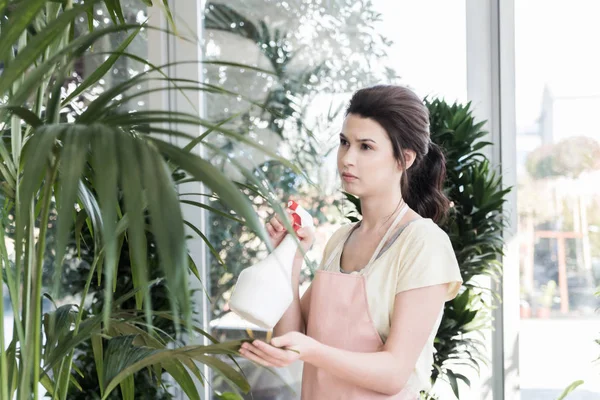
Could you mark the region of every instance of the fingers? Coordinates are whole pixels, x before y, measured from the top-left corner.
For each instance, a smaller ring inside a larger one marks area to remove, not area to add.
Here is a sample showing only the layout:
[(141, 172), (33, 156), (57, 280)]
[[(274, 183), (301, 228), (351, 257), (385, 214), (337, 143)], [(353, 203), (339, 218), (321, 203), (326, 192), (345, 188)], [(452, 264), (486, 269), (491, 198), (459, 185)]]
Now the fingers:
[(276, 337), (271, 340), (271, 345), (278, 348), (288, 346), (290, 343), (290, 341), (287, 335), (281, 335), (283, 336)]
[(277, 217), (275, 215), (269, 222), (275, 232), (279, 232), (283, 230), (283, 227), (281, 223)]
[(283, 367), (289, 364), (290, 362), (289, 358), (285, 352), (279, 349), (277, 349), (260, 341), (255, 341), (251, 344), (249, 343), (245, 343), (240, 350), (240, 354), (249, 359), (262, 365), (267, 366)]
[(268, 357), (277, 361), (286, 363), (291, 361), (290, 358), (290, 353), (286, 350), (275, 347), (264, 342), (259, 340), (252, 341), (252, 343), (255, 348), (267, 357)]
[(270, 222), (266, 224), (266, 228), (268, 232), (269, 236), (273, 237), (273, 236), (277, 235), (276, 234), (275, 230)]
[(296, 233), (299, 239), (304, 242), (312, 242), (314, 239), (314, 230), (310, 227), (305, 227), (297, 230)]
[[(286, 231), (286, 229), (278, 215), (275, 215), (269, 222), (266, 226), (271, 225), (271, 226), (275, 233), (278, 233)], [(291, 222), (292, 220), (291, 214), (288, 212), (286, 212), (288, 220), (289, 221)]]
[(272, 367), (276, 365), (274, 365), (263, 359), (254, 354), (252, 351), (244, 349), (240, 349), (240, 354), (245, 358), (249, 359), (249, 360), (266, 367)]

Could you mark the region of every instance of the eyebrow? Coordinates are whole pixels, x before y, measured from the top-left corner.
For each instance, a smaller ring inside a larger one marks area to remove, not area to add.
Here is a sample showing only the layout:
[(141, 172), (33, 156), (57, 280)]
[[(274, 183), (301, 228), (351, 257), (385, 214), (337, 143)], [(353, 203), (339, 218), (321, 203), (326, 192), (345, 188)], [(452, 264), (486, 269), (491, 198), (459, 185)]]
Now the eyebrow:
[[(376, 144), (376, 143), (373, 139), (367, 138), (363, 138), (361, 139), (357, 139), (358, 142), (371, 142)], [(344, 139), (347, 139), (347, 137), (342, 133), (341, 132), (339, 136)]]

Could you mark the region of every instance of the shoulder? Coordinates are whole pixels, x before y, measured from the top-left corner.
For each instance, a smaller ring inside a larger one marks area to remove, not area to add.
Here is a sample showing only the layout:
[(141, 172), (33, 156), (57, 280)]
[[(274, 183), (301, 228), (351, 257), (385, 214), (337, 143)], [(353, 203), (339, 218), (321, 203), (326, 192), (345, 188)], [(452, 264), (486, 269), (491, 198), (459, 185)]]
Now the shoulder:
[(450, 238), (447, 233), (432, 220), (428, 218), (422, 218), (411, 223), (406, 227), (405, 237), (403, 241), (405, 244), (409, 244), (414, 248), (413, 246), (423, 246), (427, 247), (436, 246), (451, 246)]
[(353, 227), (354, 227), (355, 223), (349, 223), (341, 226), (335, 230), (328, 240), (325, 250), (326, 252), (331, 250), (331, 248), (340, 242)]
[(456, 256), (450, 239), (447, 233), (441, 228), (431, 219), (420, 219), (409, 224), (398, 241), (397, 246), (397, 261), (400, 268), (413, 268), (415, 264), (428, 263), (436, 264), (441, 263), (455, 267), (456, 261)]
[(441, 284), (449, 284), (446, 300), (454, 298), (459, 291), (462, 281), (461, 273), (453, 247), (448, 234), (430, 219), (416, 221), (407, 227), (407, 232), (399, 248), (396, 265), (397, 271), (396, 294), (407, 290)]

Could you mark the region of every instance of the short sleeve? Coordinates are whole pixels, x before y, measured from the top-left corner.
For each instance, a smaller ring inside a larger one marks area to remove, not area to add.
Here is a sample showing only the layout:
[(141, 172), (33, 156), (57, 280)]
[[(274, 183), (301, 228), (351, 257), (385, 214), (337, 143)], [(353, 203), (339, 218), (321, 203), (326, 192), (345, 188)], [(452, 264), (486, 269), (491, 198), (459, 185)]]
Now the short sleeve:
[(431, 220), (424, 220), (413, 224), (407, 228), (406, 236), (400, 248), (400, 253), (397, 259), (398, 264), (396, 288), (396, 294), (408, 290), (441, 284), (449, 284), (446, 301), (450, 301), (457, 295), (462, 283), (460, 269), (448, 235)]

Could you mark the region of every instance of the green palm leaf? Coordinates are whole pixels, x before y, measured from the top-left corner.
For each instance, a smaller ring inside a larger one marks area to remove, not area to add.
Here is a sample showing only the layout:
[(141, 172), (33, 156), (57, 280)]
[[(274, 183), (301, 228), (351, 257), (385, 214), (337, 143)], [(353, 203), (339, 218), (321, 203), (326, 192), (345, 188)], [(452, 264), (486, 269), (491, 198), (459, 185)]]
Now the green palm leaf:
[[(28, 109), (22, 107), (12, 106), (5, 106), (0, 108), (4, 109), (16, 116), (17, 116), (23, 120), (32, 127), (36, 128), (42, 125), (43, 123), (36, 114), (32, 112)], [(7, 153), (3, 153), (2, 156), (4, 160), (8, 160), (9, 158)]]
[(25, 230), (30, 222), (30, 206), (34, 200), (34, 196), (41, 185), (42, 177), (46, 169), (49, 165), (49, 157), (54, 148), (56, 138), (60, 135), (65, 128), (64, 126), (50, 126), (46, 127), (42, 127), (36, 130), (37, 134), (32, 137), (26, 144), (22, 156), (22, 162), (28, 166), (24, 170), (19, 189), (19, 201), (17, 204), (17, 215), (19, 219), (16, 225), (16, 240), (15, 244), (16, 252), (16, 262), (18, 266), (21, 261), (24, 241)]
[(139, 33), (144, 26), (140, 26), (124, 40), (114, 52), (110, 52), (110, 54), (106, 61), (86, 78), (67, 98), (63, 100), (63, 104), (69, 103), (73, 99), (93, 86), (97, 84), (98, 80), (102, 78), (113, 66), (120, 58), (122, 53), (131, 43)]
[[(147, 287), (148, 283), (146, 255), (147, 254), (145, 230), (143, 190), (142, 182), (133, 174), (122, 173), (120, 180), (121, 186), (123, 190), (125, 202), (125, 209), (131, 221), (128, 229), (129, 239), (128, 241), (132, 258), (132, 270), (134, 282), (134, 287), (139, 287), (146, 288), (136, 294), (136, 303), (138, 308), (142, 308), (143, 298), (148, 320), (150, 322), (151, 301)], [(124, 171), (135, 171), (141, 163), (133, 138), (123, 137), (123, 145), (118, 147), (119, 166)]]
[[(14, 11), (13, 11), (6, 27), (3, 27), (2, 36), (2, 41), (0, 41), (0, 59), (5, 60), (9, 60), (11, 57), (12, 47), (17, 40), (25, 30), (38, 13), (46, 4), (46, 0), (33, 0), (26, 2), (22, 2), (18, 8)], [(4, 9), (6, 5), (6, 1), (4, 1), (1, 8)]]
[[(65, 11), (57, 18), (49, 24), (40, 32), (29, 40), (27, 45), (15, 58), (3, 72), (0, 78), (0, 93), (4, 93), (10, 86), (15, 79), (20, 76), (45, 52), (49, 45), (55, 41), (58, 37), (64, 33), (65, 26), (72, 22), (77, 15), (93, 7), (99, 0), (93, 0), (81, 6), (76, 6), (70, 10)], [(3, 49), (0, 49), (0, 54), (4, 55)], [(37, 4), (40, 0), (35, 0)], [(40, 3), (46, 3), (45, 0)], [(3, 33), (3, 41), (5, 40)]]
[[(74, 40), (65, 46), (53, 56), (43, 62), (28, 72), (23, 82), (10, 98), (9, 104), (15, 106), (23, 104), (39, 88), (44, 85), (46, 81), (44, 77), (52, 73), (58, 63), (63, 57), (67, 57), (66, 63), (63, 68), (67, 67), (70, 61), (78, 58), (98, 40), (103, 37), (114, 33), (139, 28), (138, 24), (128, 24), (130, 25), (114, 26), (97, 30)], [(13, 82), (6, 77), (11, 76), (16, 77), (33, 67), (33, 63), (29, 65), (19, 64), (15, 66), (13, 72), (10, 65), (0, 76), (0, 93), (4, 93), (9, 89)]]
[(104, 267), (106, 300), (104, 316), (104, 323), (107, 324), (112, 300), (111, 290), (116, 268), (117, 258), (116, 216), (117, 200), (118, 164), (113, 160), (116, 160), (116, 133), (100, 125), (90, 126), (93, 137), (92, 148), (92, 161), (95, 177), (95, 185), (97, 189), (103, 224), (102, 234), (105, 247)]
[(238, 388), (244, 392), (248, 392), (250, 388), (242, 375), (226, 363), (215, 357), (214, 354), (221, 354), (226, 353), (235, 354), (241, 345), (242, 341), (229, 342), (221, 344), (205, 346), (190, 346), (178, 349), (168, 350), (158, 350), (146, 347), (137, 347), (132, 345), (137, 336), (130, 335), (112, 339), (109, 343), (109, 348), (112, 344), (115, 350), (106, 356), (104, 365), (106, 374), (104, 379), (106, 386), (104, 398), (124, 379), (133, 373), (151, 365), (160, 364), (171, 364), (176, 362), (180, 363), (184, 360), (196, 360), (210, 367)]
[(140, 141), (137, 141), (137, 149), (141, 163), (142, 178), (145, 186), (153, 234), (156, 240), (162, 268), (165, 274), (170, 291), (176, 301), (173, 305), (173, 311), (177, 316), (177, 311), (181, 311), (189, 326), (191, 325), (189, 320), (191, 311), (188, 291), (180, 289), (188, 287), (187, 266), (187, 253), (185, 245), (185, 236), (183, 220), (178, 197), (174, 189), (174, 184), (171, 180), (166, 164), (156, 151)]
[[(60, 177), (59, 184), (61, 185), (60, 196), (58, 203), (58, 214), (65, 216), (72, 212), (77, 196), (79, 185), (79, 180), (83, 170), (86, 161), (89, 144), (89, 135), (83, 127), (73, 126), (66, 130), (67, 135), (63, 140), (63, 146), (60, 157)], [(55, 274), (54, 278), (55, 282), (55, 292), (57, 292), (62, 270), (61, 266), (65, 252), (69, 232), (73, 224), (73, 218), (62, 217), (58, 220), (58, 224), (56, 236), (56, 259)]]
[(157, 139), (152, 139), (153, 143), (172, 161), (200, 181), (205, 183), (209, 188), (219, 195), (219, 198), (240, 216), (244, 217), (246, 224), (266, 243), (270, 246), (269, 238), (265, 228), (256, 213), (250, 202), (228, 178), (210, 163), (189, 153), (183, 151), (175, 146)]

